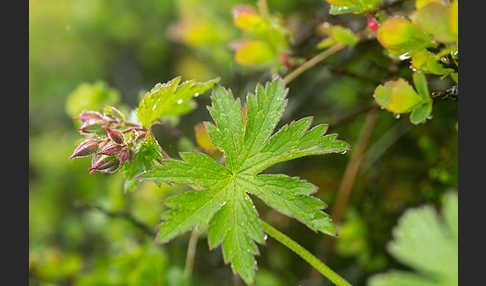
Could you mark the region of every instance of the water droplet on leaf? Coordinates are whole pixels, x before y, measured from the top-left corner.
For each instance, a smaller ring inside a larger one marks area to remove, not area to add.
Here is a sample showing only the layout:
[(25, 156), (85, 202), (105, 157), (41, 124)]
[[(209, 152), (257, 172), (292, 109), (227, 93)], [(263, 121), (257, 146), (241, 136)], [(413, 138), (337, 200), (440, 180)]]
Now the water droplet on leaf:
[(410, 56), (408, 52), (406, 53), (405, 53), (399, 56), (400, 61), (401, 60), (405, 60), (410, 58)]

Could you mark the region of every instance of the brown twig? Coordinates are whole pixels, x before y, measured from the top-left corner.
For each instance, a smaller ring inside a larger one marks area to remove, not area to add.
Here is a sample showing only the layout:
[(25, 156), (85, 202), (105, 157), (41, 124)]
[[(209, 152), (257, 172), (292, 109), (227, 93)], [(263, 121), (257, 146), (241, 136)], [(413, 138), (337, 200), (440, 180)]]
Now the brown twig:
[(363, 126), (356, 146), (352, 152), (350, 160), (345, 170), (345, 172), (339, 188), (336, 201), (333, 208), (332, 215), (333, 221), (338, 225), (341, 219), (348, 202), (354, 182), (358, 173), (363, 157), (365, 151), (369, 142), (372, 133), (378, 116), (377, 109), (376, 107), (370, 110)]
[(288, 74), (283, 78), (284, 83), (288, 84), (290, 82), (300, 75), (301, 74), (321, 61), (334, 54), (343, 49), (345, 46), (341, 44), (337, 44), (322, 52), (305, 62), (297, 68)]
[[(304, 72), (323, 60), (345, 48), (346, 46), (338, 43), (334, 45), (313, 57), (304, 63), (288, 74), (282, 79), (286, 85), (296, 78)], [(366, 29), (356, 34), (359, 41), (370, 39), (369, 38), (370, 35)]]
[[(375, 125), (378, 115), (378, 109), (375, 105), (368, 113), (366, 120), (362, 127), (358, 141), (353, 149), (350, 160), (346, 167), (338, 192), (336, 202), (335, 202), (331, 216), (333, 220), (337, 225), (340, 221), (348, 202), (354, 182), (358, 173), (364, 154)], [(318, 246), (316, 253), (320, 256), (326, 256), (329, 252), (333, 241), (330, 236), (326, 236)], [(313, 270), (310, 275), (317, 277), (318, 275), (317, 271)]]

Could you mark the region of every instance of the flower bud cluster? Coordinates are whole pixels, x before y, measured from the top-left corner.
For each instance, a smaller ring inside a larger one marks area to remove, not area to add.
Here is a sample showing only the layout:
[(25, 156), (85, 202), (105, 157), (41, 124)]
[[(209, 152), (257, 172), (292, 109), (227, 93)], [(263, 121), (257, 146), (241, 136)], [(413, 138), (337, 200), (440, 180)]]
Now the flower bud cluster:
[(104, 113), (100, 113), (95, 111), (84, 111), (79, 114), (75, 118), (81, 121), (81, 127), (77, 129), (79, 133), (88, 137), (77, 146), (70, 158), (70, 159), (86, 157), (93, 154), (91, 166), (89, 169), (90, 175), (97, 171), (101, 173), (112, 173), (117, 171), (127, 161), (131, 161), (133, 157), (136, 144), (142, 139), (146, 137), (148, 130), (139, 125), (134, 123), (126, 122), (122, 113), (115, 108), (107, 106)]

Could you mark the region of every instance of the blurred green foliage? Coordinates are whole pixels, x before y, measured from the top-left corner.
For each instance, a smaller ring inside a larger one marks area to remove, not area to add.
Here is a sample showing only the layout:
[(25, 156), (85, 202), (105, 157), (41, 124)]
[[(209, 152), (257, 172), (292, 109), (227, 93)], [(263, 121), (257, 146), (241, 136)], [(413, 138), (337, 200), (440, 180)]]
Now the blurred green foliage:
[[(159, 82), (165, 82), (179, 75), (186, 79), (203, 81), (220, 76), (222, 85), (231, 87), (235, 96), (245, 96), (258, 82), (270, 79), (271, 70), (242, 66), (236, 60), (230, 43), (242, 39), (243, 33), (234, 24), (231, 9), (236, 5), (250, 5), (257, 9), (257, 1), (178, 0), (162, 1), (30, 0), (29, 5), (29, 119), (29, 265), (31, 285), (229, 285), (241, 283), (224, 264), (220, 251), (209, 251), (203, 234), (197, 247), (193, 277), (188, 282), (183, 273), (189, 236), (183, 236), (163, 246), (153, 246), (154, 232), (164, 208), (161, 200), (185, 189), (143, 182), (132, 192), (125, 193), (121, 175), (88, 175), (89, 159), (67, 160), (81, 136), (75, 134), (72, 116), (84, 108), (100, 110), (103, 104), (112, 104), (124, 111), (135, 109), (143, 94)], [(390, 112), (380, 111), (349, 201), (347, 214), (340, 225), (341, 233), (330, 248), (324, 248), (323, 236), (312, 232), (297, 222), (269, 209), (260, 201), (254, 200), (261, 216), (314, 253), (354, 285), (365, 285), (370, 276), (388, 269), (407, 269), (404, 265), (389, 254), (386, 248), (398, 219), (407, 209), (426, 203), (439, 206), (446, 189), (457, 189), (457, 105), (453, 98), (442, 96), (457, 80), (457, 74), (444, 78), (456, 60), (457, 48), (447, 46), (451, 37), (457, 37), (457, 0), (448, 9), (449, 30), (441, 26), (442, 33), (433, 36), (442, 47), (419, 51), (408, 62), (389, 57), (379, 41), (365, 40), (328, 58), (324, 64), (318, 64), (290, 84), (289, 104), (281, 122), (312, 115), (316, 123), (331, 123), (330, 131), (355, 146), (366, 116), (362, 108), (374, 104), (373, 95), (376, 86), (401, 77), (412, 83), (411, 65), (427, 73), (428, 88), (434, 96), (433, 117), (420, 125), (412, 125), (407, 118), (397, 118)], [(354, 32), (367, 28), (366, 16), (349, 14), (331, 16), (326, 1), (268, 0), (269, 12), (280, 16), (292, 37), (287, 38), (289, 63), (293, 67), (318, 53), (316, 46), (323, 39), (318, 28), (324, 22), (341, 26)], [(259, 267), (255, 285), (328, 285), (324, 278), (312, 272), (308, 265), (275, 241), (269, 239), (257, 258)], [(343, 173), (351, 155), (343, 155), (300, 159), (272, 167), (270, 173), (282, 172), (308, 180), (320, 188), (315, 196), (327, 202), (332, 211)], [(196, 147), (195, 125), (210, 118), (204, 106), (209, 104), (208, 94), (196, 98), (199, 107), (175, 121), (153, 129), (156, 140), (175, 158), (178, 151), (188, 151)], [(397, 1), (392, 10), (412, 12), (432, 1)], [(111, 213), (130, 214), (129, 219)], [(140, 222), (148, 228), (140, 227), (130, 219)], [(426, 30), (428, 21), (420, 23)]]

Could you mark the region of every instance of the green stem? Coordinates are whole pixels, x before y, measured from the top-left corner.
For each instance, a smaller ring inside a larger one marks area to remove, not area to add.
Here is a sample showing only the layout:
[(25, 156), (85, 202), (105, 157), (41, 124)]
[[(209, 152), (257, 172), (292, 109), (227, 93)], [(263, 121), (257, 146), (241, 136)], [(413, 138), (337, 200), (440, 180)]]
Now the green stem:
[(296, 242), (267, 223), (260, 219), (260, 223), (265, 232), (272, 237), (277, 240), (298, 255), (336, 285), (341, 286), (351, 286), (351, 284), (349, 283), (336, 273), (327, 266), (311, 253), (305, 249)]
[(185, 265), (184, 274), (186, 277), (190, 277), (192, 274), (193, 267), (195, 258), (197, 242), (201, 232), (199, 232), (197, 228), (194, 228), (191, 235), (189, 242), (186, 259)]

